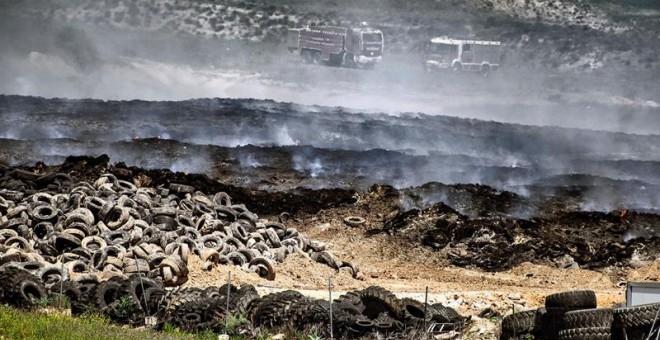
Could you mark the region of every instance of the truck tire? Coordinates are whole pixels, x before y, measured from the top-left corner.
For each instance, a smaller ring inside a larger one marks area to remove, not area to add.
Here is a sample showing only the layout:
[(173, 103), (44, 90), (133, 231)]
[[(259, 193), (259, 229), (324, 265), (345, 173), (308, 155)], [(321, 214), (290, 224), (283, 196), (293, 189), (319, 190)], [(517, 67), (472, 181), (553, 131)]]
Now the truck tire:
[(328, 63), (329, 65), (334, 67), (338, 67), (342, 66), (344, 59), (344, 54), (342, 53), (338, 53), (340, 54), (330, 54), (329, 60)]
[(532, 333), (536, 327), (537, 309), (520, 312), (508, 315), (503, 318), (501, 326), (502, 334), (501, 339), (508, 339), (513, 338), (514, 335), (518, 336), (519, 335)]
[(562, 330), (558, 333), (560, 340), (582, 340), (586, 339), (593, 340), (611, 340), (611, 334), (610, 327), (594, 327), (592, 328), (579, 328)]
[(352, 68), (356, 68), (357, 65), (356, 64), (354, 55), (351, 53), (345, 53), (344, 55), (344, 59), (343, 63), (345, 67)]
[(545, 302), (545, 307), (559, 307), (572, 310), (585, 309), (592, 309), (597, 307), (597, 302), (595, 292), (588, 290), (577, 290), (573, 291), (569, 291), (552, 294), (547, 296)]
[(371, 286), (361, 291), (361, 298), (362, 302), (365, 307), (363, 314), (371, 319), (376, 319), (381, 312), (388, 312), (393, 317), (398, 320), (402, 320), (405, 314), (401, 302), (393, 293), (386, 289), (378, 286)]
[(654, 304), (637, 305), (639, 306), (617, 308), (613, 310), (614, 327), (618, 328), (634, 328), (651, 326), (654, 322), (660, 308), (660, 303), (652, 303)]
[(565, 313), (563, 319), (563, 325), (564, 329), (592, 328), (599, 327), (604, 328), (611, 327), (613, 320), (613, 311), (609, 308), (604, 308), (600, 309), (588, 309), (572, 311)]
[(481, 67), (481, 72), (480, 70), (481, 75), (483, 78), (487, 78), (490, 74), (491, 70), (490, 66), (486, 64)]
[(317, 51), (313, 51), (311, 55), (312, 55), (312, 63), (316, 65), (318, 65), (322, 63), (321, 53)]
[(312, 62), (312, 55), (310, 51), (306, 50), (303, 50), (301, 54), (302, 60), (304, 63), (311, 64)]

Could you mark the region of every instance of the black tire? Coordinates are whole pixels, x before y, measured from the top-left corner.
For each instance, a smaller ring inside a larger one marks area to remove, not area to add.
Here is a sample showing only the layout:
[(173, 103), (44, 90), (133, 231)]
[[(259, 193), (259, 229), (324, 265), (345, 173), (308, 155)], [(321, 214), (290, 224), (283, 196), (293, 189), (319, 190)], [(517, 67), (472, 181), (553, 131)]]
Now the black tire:
[(247, 315), (250, 309), (260, 298), (258, 293), (253, 285), (244, 285), (230, 298), (230, 311), (241, 314)]
[(130, 241), (131, 241), (131, 235), (128, 231), (122, 230), (117, 230), (106, 234), (105, 239), (108, 245), (117, 245), (128, 246)]
[(482, 67), (480, 73), (483, 78), (485, 78), (489, 77), (491, 70), (490, 66), (489, 65), (485, 65), (483, 66)]
[(292, 302), (301, 300), (305, 298), (301, 293), (291, 290), (287, 290), (281, 292), (270, 294), (264, 297), (260, 302), (254, 311), (252, 320), (257, 325), (266, 325), (270, 327), (276, 324), (281, 324), (284, 318), (289, 318), (290, 316), (288, 312)]
[(302, 61), (305, 63), (310, 64), (312, 63), (312, 55), (310, 51), (306, 50), (303, 50), (301, 54)]
[(182, 322), (185, 324), (190, 325), (194, 325), (200, 322), (202, 319), (201, 315), (197, 313), (191, 312), (193, 313), (186, 313), (182, 318)]
[(3, 298), (5, 302), (17, 307), (33, 307), (37, 301), (48, 296), (46, 288), (40, 280), (36, 277), (23, 271), (11, 271), (6, 281), (3, 281), (4, 287)]
[(65, 281), (68, 273), (59, 266), (54, 265), (50, 265), (40, 269), (37, 275), (45, 285), (49, 287), (54, 285), (58, 285), (61, 281)]
[(427, 305), (425, 309), (424, 303), (411, 298), (404, 298), (400, 300), (405, 313), (404, 319), (407, 324), (414, 325), (421, 323), (427, 322), (432, 320), (434, 312), (434, 308), (429, 305)]
[(237, 251), (234, 251), (227, 254), (227, 257), (233, 265), (239, 266), (243, 266), (244, 265), (248, 262), (245, 256)]
[(456, 310), (450, 307), (445, 306), (439, 303), (431, 305), (434, 309), (433, 321), (434, 320), (441, 323), (455, 323), (463, 321), (466, 317), (461, 316)]
[(566, 329), (591, 328), (598, 328), (611, 327), (613, 320), (613, 310), (608, 308), (602, 309), (590, 309), (571, 311), (564, 314), (563, 321), (563, 327)]
[(229, 293), (232, 294), (236, 293), (239, 289), (234, 285), (230, 283), (226, 283), (224, 284), (218, 288), (218, 293), (219, 291), (220, 295), (226, 296), (229, 288)]
[(290, 322), (293, 316), (292, 311), (292, 306), (301, 301), (305, 302), (309, 299), (299, 293), (297, 294), (285, 294), (275, 298), (267, 305), (261, 307), (260, 314), (257, 315), (256, 323), (258, 324), (265, 325), (272, 328), (272, 327)]
[[(145, 288), (144, 294), (146, 297), (148, 305), (145, 307), (148, 307), (147, 312), (154, 313), (158, 311), (164, 300), (164, 295), (165, 297), (166, 291), (161, 287), (151, 287), (149, 288)], [(144, 308), (144, 302), (141, 301), (142, 308)]]
[(393, 293), (386, 289), (378, 286), (371, 286), (361, 292), (361, 300), (365, 307), (363, 314), (371, 319), (375, 319), (383, 312), (387, 312), (393, 317), (398, 320), (403, 320), (405, 314), (401, 302)]
[(71, 303), (83, 301), (84, 297), (77, 283), (73, 281), (65, 281), (60, 284), (51, 287), (50, 291), (53, 293), (58, 293), (63, 295), (67, 297)]
[(349, 303), (356, 307), (357, 310), (361, 313), (363, 312), (365, 307), (361, 299), (361, 292), (359, 291), (352, 291), (339, 296), (338, 298), (334, 300), (334, 303)]
[(563, 330), (559, 332), (559, 339), (562, 340), (611, 340), (611, 327), (594, 327), (592, 328), (581, 328), (569, 329)]
[(116, 282), (110, 281), (106, 281), (98, 284), (94, 292), (94, 302), (99, 310), (103, 310), (113, 303), (118, 300), (122, 292), (122, 285)]
[(525, 334), (532, 333), (536, 327), (537, 309), (532, 310), (528, 310), (512, 314), (505, 316), (502, 320), (502, 334), (507, 340), (511, 337), (520, 335)]
[(173, 231), (177, 229), (178, 225), (178, 223), (174, 217), (166, 215), (159, 215), (154, 217), (153, 221), (159, 230), (164, 231)]
[(307, 325), (326, 325), (329, 321), (329, 311), (330, 305), (328, 301), (320, 300), (315, 300), (306, 304), (306, 308), (302, 310), (303, 316), (296, 316), (297, 320), (297, 324), (303, 327)]
[(170, 183), (169, 187), (169, 191), (181, 194), (192, 193), (194, 192), (194, 187), (187, 185), (174, 183)]
[(613, 323), (616, 328), (632, 328), (647, 327), (652, 325), (660, 308), (660, 303), (655, 303), (651, 304), (648, 304), (630, 307), (617, 308), (613, 310)]
[(358, 216), (349, 216), (345, 218), (344, 219), (344, 223), (352, 227), (357, 227), (365, 223), (367, 221), (363, 218)]
[(321, 53), (317, 51), (313, 51), (311, 54), (312, 58), (312, 63), (316, 65), (318, 65), (322, 63)]
[(47, 297), (47, 293), (46, 289), (42, 283), (35, 278), (28, 278), (30, 279), (23, 280), (19, 282), (18, 286), (9, 291), (13, 291), (12, 295), (15, 303), (16, 303), (20, 306), (30, 306), (35, 304), (39, 300)]
[[(164, 295), (164, 288), (154, 280), (144, 277), (141, 278), (137, 275), (131, 277), (127, 287), (128, 293), (132, 300), (138, 304), (142, 310), (145, 310), (148, 306), (150, 299), (147, 292), (149, 291), (149, 294), (153, 294), (158, 289), (162, 290)], [(150, 292), (149, 289), (153, 289)]]
[(58, 212), (57, 208), (46, 204), (42, 204), (37, 206), (30, 212), (30, 216), (35, 220), (41, 222), (54, 222), (57, 218)]
[(80, 247), (81, 243), (81, 240), (70, 234), (64, 233), (57, 233), (57, 236), (55, 238), (55, 242), (54, 246), (56, 250), (60, 253), (64, 253)]
[(340, 266), (339, 265), (336, 260), (333, 254), (327, 251), (323, 251), (319, 253), (318, 254), (318, 259), (316, 259), (317, 262), (324, 263), (328, 265), (330, 267), (336, 270), (338, 270)]
[(78, 283), (78, 288), (81, 294), (82, 301), (83, 300), (88, 300), (95, 290), (97, 285), (97, 283)]
[(389, 332), (395, 330), (402, 329), (404, 324), (392, 318), (384, 312), (377, 319), (373, 320), (375, 328), (380, 331)]
[(545, 313), (541, 315), (540, 320), (537, 320), (537, 324), (541, 332), (539, 332), (539, 338), (543, 339), (554, 340), (558, 339), (558, 334), (560, 330), (564, 329), (563, 324), (563, 318), (566, 312), (570, 311), (573, 309), (558, 307), (545, 307)]
[(246, 242), (248, 238), (248, 234), (245, 229), (242, 225), (236, 222), (235, 222), (231, 224), (230, 225), (230, 229), (232, 233), (233, 237), (235, 237), (241, 241)]
[(256, 267), (257, 272), (260, 277), (265, 278), (270, 281), (275, 280), (276, 274), (274, 263), (270, 260), (264, 257), (258, 257), (249, 262), (249, 266), (252, 267), (252, 266)]
[(595, 292), (590, 290), (576, 290), (574, 291), (569, 291), (557, 293), (546, 296), (545, 305), (547, 307), (556, 307), (565, 308), (573, 310), (584, 309), (592, 309), (597, 307), (597, 302)]

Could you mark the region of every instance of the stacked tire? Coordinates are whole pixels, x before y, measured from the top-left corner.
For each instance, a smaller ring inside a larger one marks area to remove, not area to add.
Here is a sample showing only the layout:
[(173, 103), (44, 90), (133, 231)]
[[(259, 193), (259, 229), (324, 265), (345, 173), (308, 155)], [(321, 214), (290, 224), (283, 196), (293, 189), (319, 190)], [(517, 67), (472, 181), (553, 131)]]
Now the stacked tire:
[(523, 339), (531, 337), (537, 337), (541, 332), (541, 321), (546, 312), (544, 307), (543, 308), (528, 310), (510, 314), (504, 317), (502, 321), (500, 339), (504, 340), (515, 339)]
[(617, 340), (621, 340), (625, 339), (632, 340), (642, 340), (647, 339), (652, 332), (660, 332), (660, 303), (654, 303), (630, 307), (616, 308), (613, 312), (612, 339)]
[(609, 308), (604, 308), (600, 309), (587, 309), (571, 311), (564, 314), (563, 321), (563, 328), (559, 333), (559, 339), (566, 340), (580, 340), (584, 339), (603, 340), (607, 340), (611, 339), (611, 329), (613, 318), (613, 311)]
[[(451, 308), (440, 304), (427, 305), (414, 299), (400, 299), (387, 289), (377, 286), (372, 286), (362, 290), (349, 292), (331, 301), (312, 299), (292, 290), (273, 293), (260, 297), (253, 285), (244, 285), (239, 288), (232, 285), (201, 287), (167, 288), (163, 281), (151, 279), (145, 275), (134, 274), (129, 276), (117, 275), (103, 281), (93, 274), (79, 275), (72, 279), (62, 277), (56, 283), (47, 275), (41, 277), (30, 273), (27, 269), (39, 272), (44, 270), (30, 264), (21, 268), (12, 263), (0, 266), (0, 304), (5, 303), (22, 308), (31, 308), (50, 298), (63, 295), (69, 299), (72, 314), (77, 316), (90, 312), (101, 313), (117, 324), (136, 326), (145, 326), (145, 318), (153, 316), (159, 320), (157, 328), (167, 323), (190, 332), (212, 331), (217, 333), (225, 331), (225, 319), (229, 316), (243, 316), (250, 322), (244, 327), (251, 330), (255, 326), (265, 328), (289, 327), (293, 329), (317, 329), (321, 335), (328, 336), (330, 329), (330, 312), (332, 308), (333, 334), (350, 338), (356, 338), (375, 333), (384, 334), (392, 338), (409, 338), (425, 324), (435, 322), (454, 324), (454, 329), (461, 329), (467, 319)], [(51, 283), (45, 286), (44, 278)]]
[[(254, 304), (249, 315), (255, 326), (261, 326), (288, 325), (295, 329), (317, 329), (324, 336), (329, 335), (330, 313), (332, 308), (333, 322), (333, 332), (336, 336), (350, 338), (358, 338), (365, 335), (377, 333), (385, 335), (391, 338), (409, 338), (410, 332), (418, 331), (425, 322), (432, 322), (455, 323), (455, 329), (460, 329), (467, 318), (461, 316), (454, 310), (448, 307), (440, 305), (427, 305), (424, 311), (424, 303), (411, 299), (400, 299), (387, 289), (377, 286), (372, 286), (363, 290), (349, 292), (335, 299), (332, 304), (324, 300), (315, 300), (305, 297), (294, 291), (286, 291), (267, 295)], [(443, 312), (437, 312), (441, 306)]]
[[(595, 314), (601, 316), (601, 312), (584, 312), (584, 310), (593, 310), (597, 305), (595, 292), (588, 290), (575, 290), (548, 295), (545, 300), (545, 307), (512, 314), (505, 316), (502, 321), (500, 339), (525, 339), (531, 337), (538, 339), (556, 340), (561, 339), (581, 340), (583, 335), (595, 333), (599, 335), (602, 331), (601, 327), (603, 323), (601, 319), (596, 320)], [(610, 323), (612, 311), (609, 309)], [(607, 334), (611, 334), (608, 327)]]
[(547, 295), (544, 308), (531, 310), (509, 315), (503, 318), (500, 339), (527, 339), (531, 337), (538, 339), (583, 340), (646, 340), (650, 335), (660, 331), (660, 303), (618, 308), (596, 308), (597, 304), (595, 292), (588, 290), (578, 290)]

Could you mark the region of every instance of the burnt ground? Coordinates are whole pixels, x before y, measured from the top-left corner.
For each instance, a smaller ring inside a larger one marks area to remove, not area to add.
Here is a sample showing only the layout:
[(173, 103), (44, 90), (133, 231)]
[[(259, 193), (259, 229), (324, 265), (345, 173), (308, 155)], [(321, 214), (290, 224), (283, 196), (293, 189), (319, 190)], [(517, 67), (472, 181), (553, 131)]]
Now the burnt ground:
[[(54, 169), (85, 181), (108, 171), (122, 178), (146, 185), (189, 184), (208, 194), (223, 190), (261, 215), (274, 216), (284, 212), (309, 215), (362, 204), (373, 216), (366, 235), (384, 232), (403, 244), (420, 244), (442, 254), (444, 263), (493, 271), (506, 270), (528, 261), (565, 267), (600, 268), (654, 260), (660, 249), (657, 212), (660, 177), (656, 136), (548, 127), (536, 127), (418, 114), (391, 115), (350, 112), (341, 108), (309, 107), (269, 101), (216, 99), (169, 102), (68, 100), (7, 96), (0, 97), (0, 110), (6, 125), (0, 150), (5, 165), (4, 179), (20, 176), (11, 170), (15, 165), (31, 171), (62, 163)], [(24, 183), (6, 180), (1, 185), (10, 190), (25, 190)]]

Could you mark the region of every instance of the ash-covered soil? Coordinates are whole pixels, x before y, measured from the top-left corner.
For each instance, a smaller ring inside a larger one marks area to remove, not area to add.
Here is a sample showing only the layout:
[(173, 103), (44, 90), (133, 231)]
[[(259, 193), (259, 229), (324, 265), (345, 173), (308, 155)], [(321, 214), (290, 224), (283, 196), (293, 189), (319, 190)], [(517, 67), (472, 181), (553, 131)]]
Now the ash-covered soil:
[[(70, 100), (12, 96), (1, 96), (0, 114), (6, 125), (0, 128), (2, 158), (9, 164), (60, 163), (69, 155), (108, 155), (112, 161), (145, 168), (162, 168), (191, 173), (205, 173), (235, 186), (274, 191), (296, 188), (353, 188), (364, 190), (374, 184), (384, 184), (402, 188), (421, 185), (428, 182), (455, 183), (477, 183), (531, 197), (560, 195), (569, 199), (565, 205), (574, 209), (606, 211), (621, 209), (654, 210), (658, 207), (657, 187), (660, 182), (658, 136), (547, 127), (537, 127), (412, 113), (397, 115), (367, 113), (339, 108), (309, 106), (254, 100), (209, 99), (173, 102)], [(526, 216), (537, 209), (515, 206), (501, 213)], [(639, 113), (649, 125), (658, 124), (652, 117), (658, 112)], [(442, 200), (442, 194), (423, 200), (427, 207)], [(611, 111), (612, 115), (623, 119), (628, 114)]]
[[(351, 112), (341, 108), (312, 107), (267, 101), (214, 99), (171, 102), (68, 100), (5, 96), (0, 99), (0, 113), (6, 125), (0, 152), (8, 170), (14, 166), (41, 167), (66, 161), (62, 171), (77, 171), (81, 177), (99, 176), (113, 161), (117, 177), (148, 185), (163, 185), (174, 181), (190, 184), (205, 192), (226, 191), (259, 214), (276, 215), (283, 212), (311, 214), (358, 205), (369, 212), (366, 234), (386, 233), (402, 245), (421, 245), (435, 251), (441, 263), (493, 271), (506, 270), (528, 261), (562, 267), (605, 268), (653, 261), (658, 252), (657, 208), (660, 183), (658, 136), (517, 125), (417, 114), (392, 115)], [(4, 181), (3, 187), (16, 191), (21, 182)], [(101, 157), (94, 159), (70, 155)]]

